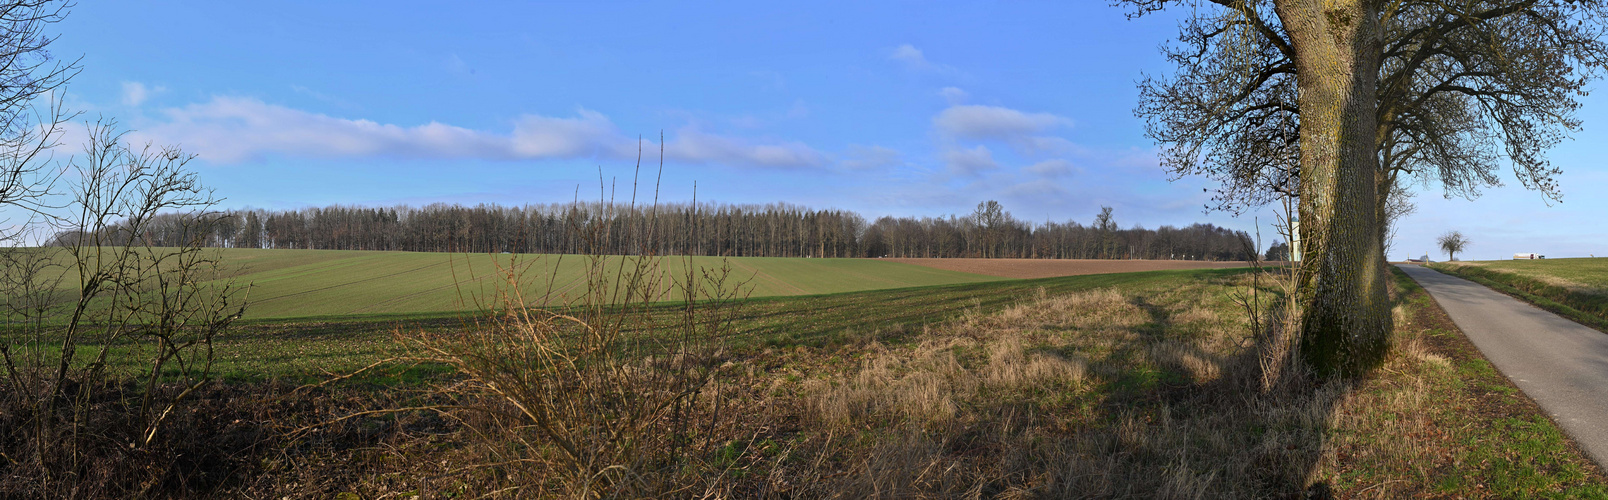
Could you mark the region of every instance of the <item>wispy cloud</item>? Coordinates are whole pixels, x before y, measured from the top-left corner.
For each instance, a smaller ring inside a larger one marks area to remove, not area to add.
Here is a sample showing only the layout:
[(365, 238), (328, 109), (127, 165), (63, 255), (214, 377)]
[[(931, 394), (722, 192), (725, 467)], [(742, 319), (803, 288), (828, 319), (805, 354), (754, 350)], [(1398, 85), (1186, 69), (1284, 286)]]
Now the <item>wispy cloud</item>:
[(904, 163), (903, 154), (896, 150), (881, 146), (871, 146), (851, 145), (846, 154), (846, 158), (840, 163), (844, 167), (851, 170), (872, 170), (898, 166)]
[(942, 97), (951, 105), (956, 105), (963, 104), (969, 96), (967, 92), (956, 87), (944, 87), (937, 94)]
[(987, 171), (998, 169), (999, 165), (994, 159), (992, 153), (986, 146), (979, 145), (969, 149), (961, 148), (948, 149), (942, 152), (942, 158), (950, 173), (958, 175), (975, 175)]
[[(369, 120), (340, 118), (239, 97), (215, 97), (210, 101), (164, 110), (165, 120), (136, 133), (136, 138), (163, 144), (178, 144), (207, 161), (224, 164), (245, 162), (271, 155), (328, 158), (408, 158), (511, 160), (585, 158), (635, 158), (639, 141), (622, 134), (605, 114), (579, 107), (573, 117), (526, 115), (516, 120), (512, 130), (504, 135), (435, 122), (414, 126), (377, 123)], [(826, 164), (826, 156), (799, 142), (760, 142), (714, 134), (686, 126), (665, 144), (666, 159), (671, 161), (753, 167), (812, 167)]]
[(154, 94), (159, 93), (167, 89), (161, 86), (149, 87), (140, 82), (124, 81), (122, 84), (122, 103), (129, 106), (139, 106)]
[(475, 69), (456, 53), (451, 53), (443, 61), (443, 67), (447, 72), (457, 74), (467, 74), (471, 75), (476, 73)]
[(977, 105), (956, 105), (946, 109), (933, 119), (935, 127), (942, 133), (954, 138), (978, 140), (988, 139), (1009, 140), (1032, 134), (1041, 134), (1055, 128), (1070, 125), (1072, 120), (1049, 113), (1028, 113), (1004, 107)]
[(888, 59), (896, 62), (913, 71), (943, 73), (956, 73), (957, 69), (948, 65), (935, 63), (927, 59), (922, 51), (910, 44), (902, 44), (891, 51)]
[(1051, 159), (1023, 167), (1023, 171), (1045, 179), (1052, 179), (1070, 176), (1074, 173), (1075, 168), (1071, 162), (1063, 159)]
[(689, 127), (679, 130), (676, 138), (666, 141), (665, 153), (668, 160), (692, 163), (704, 163), (796, 168), (818, 166), (826, 163), (825, 156), (804, 144), (796, 142), (757, 144), (741, 139), (705, 133)]
[(1009, 145), (1020, 153), (1029, 155), (1064, 154), (1074, 149), (1074, 145), (1065, 139), (1047, 134), (1058, 128), (1067, 127), (1073, 123), (1070, 119), (1049, 113), (1030, 113), (1003, 107), (979, 105), (952, 105), (933, 118), (934, 128), (945, 141), (998, 141)]
[(802, 119), (810, 116), (811, 111), (808, 105), (801, 99), (796, 99), (793, 104), (786, 113), (785, 117), (789, 119)]

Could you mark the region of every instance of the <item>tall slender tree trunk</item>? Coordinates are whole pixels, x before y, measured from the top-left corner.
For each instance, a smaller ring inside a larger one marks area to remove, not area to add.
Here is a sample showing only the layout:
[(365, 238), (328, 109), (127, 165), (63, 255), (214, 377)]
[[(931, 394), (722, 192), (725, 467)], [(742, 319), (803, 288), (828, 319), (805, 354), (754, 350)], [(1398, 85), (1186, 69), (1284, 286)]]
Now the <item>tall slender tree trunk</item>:
[(1387, 348), (1391, 324), (1379, 232), (1376, 131), (1376, 91), (1380, 52), (1378, 4), (1375, 0), (1287, 0), (1276, 3), (1277, 11), (1288, 33), (1295, 56), (1301, 113), (1301, 192), (1299, 209), (1304, 256), (1298, 277), (1303, 308), (1301, 319), (1301, 350), (1306, 362), (1320, 377), (1357, 375), (1377, 364)]

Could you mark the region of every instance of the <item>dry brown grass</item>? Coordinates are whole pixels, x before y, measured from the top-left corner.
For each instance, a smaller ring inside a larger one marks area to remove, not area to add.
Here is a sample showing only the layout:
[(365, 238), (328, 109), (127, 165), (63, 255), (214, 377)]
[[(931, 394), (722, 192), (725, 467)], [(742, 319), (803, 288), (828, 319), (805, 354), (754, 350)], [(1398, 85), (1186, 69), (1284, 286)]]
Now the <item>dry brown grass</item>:
[(1132, 290), (1109, 289), (1037, 299), (994, 315), (968, 317), (909, 346), (866, 345), (861, 364), (839, 377), (824, 375), (800, 384), (817, 421), (812, 432), (871, 436), (833, 451), (843, 471), (824, 492), (840, 498), (1133, 496), (1157, 498), (1254, 497), (1302, 489), (1319, 455), (1334, 402), (1343, 389), (1339, 384), (1300, 395), (1255, 392), (1251, 335), (1222, 292), (1222, 284), (1200, 282), (1177, 288)]
[[(872, 342), (784, 362), (791, 367), (812, 364), (832, 368), (788, 370), (798, 383), (773, 383), (772, 395), (805, 401), (790, 453), (816, 457), (809, 467), (761, 472), (790, 476), (792, 488), (766, 491), (809, 497), (852, 498), (1057, 498), (1080, 497), (1175, 498), (1351, 497), (1564, 495), (1589, 494), (1602, 478), (1588, 460), (1568, 446), (1533, 408), (1516, 402), (1490, 406), (1493, 398), (1514, 398), (1489, 384), (1501, 383), (1500, 375), (1462, 372), (1457, 363), (1472, 359), (1443, 319), (1432, 322), (1433, 305), (1421, 297), (1397, 307), (1395, 351), (1373, 377), (1313, 384), (1279, 360), (1292, 358), (1275, 320), (1273, 332), (1252, 332), (1229, 290), (1251, 284), (1244, 276), (1233, 281), (1200, 281), (1039, 297), (992, 315), (974, 314), (899, 346)], [(1484, 411), (1484, 418), (1538, 420), (1539, 445), (1516, 439), (1513, 451), (1476, 443), (1508, 436), (1468, 427), (1466, 420)], [(831, 358), (855, 358), (853, 365), (832, 364)]]

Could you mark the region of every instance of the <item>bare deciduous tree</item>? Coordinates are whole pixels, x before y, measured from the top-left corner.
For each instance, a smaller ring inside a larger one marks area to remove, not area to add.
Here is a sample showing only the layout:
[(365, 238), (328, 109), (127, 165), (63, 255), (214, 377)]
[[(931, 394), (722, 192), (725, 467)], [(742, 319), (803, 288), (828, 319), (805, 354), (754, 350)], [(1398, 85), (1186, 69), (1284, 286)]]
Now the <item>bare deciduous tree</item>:
[[(608, 228), (620, 237), (609, 241), (605, 253), (629, 256), (639, 251), (627, 236), (630, 231), (650, 231), (660, 235), (652, 251), (660, 255), (719, 255), (765, 257), (976, 257), (1078, 259), (1115, 258), (1234, 261), (1248, 260), (1242, 242), (1251, 240), (1246, 233), (1208, 224), (1121, 229), (1112, 219), (1094, 226), (1074, 221), (1032, 223), (1013, 217), (1002, 205), (983, 203), (983, 216), (883, 217), (870, 223), (854, 212), (833, 209), (819, 210), (783, 204), (759, 205), (663, 203), (658, 206), (660, 216), (653, 219), (647, 211), (590, 202), (519, 206), (434, 204), (423, 207), (370, 207), (336, 206), (290, 210), (245, 209), (227, 213), (204, 239), (208, 246), (250, 248), (547, 253), (573, 253), (585, 243), (565, 231), (568, 224), (608, 211), (618, 218)], [(149, 235), (159, 242), (171, 239), (175, 245), (187, 238), (184, 219), (166, 214), (151, 221)]]
[(1455, 254), (1463, 251), (1472, 242), (1459, 232), (1454, 230), (1443, 234), (1437, 240), (1439, 247), (1448, 253), (1448, 260), (1455, 260)]
[[(13, 471), (20, 477), (33, 477), (32, 486), (40, 491), (59, 491), (96, 462), (108, 459), (107, 441), (126, 451), (146, 450), (182, 403), (212, 377), (214, 341), (243, 313), (244, 291), (227, 278), (216, 253), (201, 244), (218, 215), (210, 209), (216, 201), (185, 166), (192, 157), (174, 149), (138, 148), (125, 143), (114, 122), (91, 124), (83, 155), (68, 162), (80, 177), (71, 182), (71, 215), (58, 217), (68, 227), (55, 236), (56, 247), (8, 247), (0, 252), (6, 266), (3, 281), (9, 337), (3, 347), (8, 411), (0, 413), (9, 425), (5, 442), (27, 448)], [(153, 221), (174, 217), (185, 222), (179, 230), (190, 238), (153, 238)], [(132, 492), (102, 491), (112, 497)]]
[(1125, 0), (1139, 15), (1175, 5), (1203, 6), (1182, 23), (1180, 45), (1165, 52), (1179, 70), (1174, 77), (1143, 80), (1138, 114), (1148, 120), (1148, 134), (1164, 145), (1163, 164), (1176, 175), (1205, 175), (1221, 181), (1217, 208), (1239, 210), (1285, 196), (1299, 197), (1303, 261), (1301, 273), (1303, 354), (1320, 373), (1354, 373), (1379, 359), (1390, 327), (1383, 287), (1383, 252), (1391, 190), (1405, 180), (1436, 181), (1450, 194), (1474, 197), (1482, 187), (1497, 185), (1496, 169), (1507, 160), (1522, 184), (1557, 199), (1556, 171), (1543, 154), (1580, 123), (1572, 116), (1586, 84), (1601, 73), (1608, 50), (1600, 40), (1607, 6), (1598, 0), (1483, 0), (1451, 3), (1426, 0)]
[(0, 241), (12, 244), (50, 216), (52, 190), (59, 176), (59, 170), (48, 168), (50, 152), (59, 142), (63, 128), (75, 115), (63, 109), (59, 91), (80, 69), (76, 61), (64, 61), (54, 58), (48, 48), (57, 38), (46, 29), (65, 18), (69, 4), (63, 1), (21, 0), (0, 3)]

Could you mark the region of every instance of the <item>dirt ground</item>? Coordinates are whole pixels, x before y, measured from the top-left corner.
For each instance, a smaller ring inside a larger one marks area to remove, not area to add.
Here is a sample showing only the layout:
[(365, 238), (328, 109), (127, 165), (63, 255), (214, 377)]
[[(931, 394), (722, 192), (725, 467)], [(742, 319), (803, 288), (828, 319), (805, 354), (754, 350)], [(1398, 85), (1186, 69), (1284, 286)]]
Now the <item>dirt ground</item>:
[(1005, 259), (957, 258), (901, 258), (884, 260), (912, 264), (946, 270), (1020, 279), (1041, 278), (1093, 274), (1184, 269), (1245, 267), (1247, 263), (1238, 261), (1213, 262), (1209, 261), (1157, 260)]

